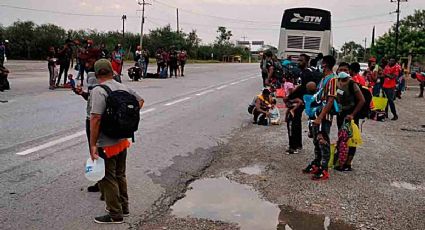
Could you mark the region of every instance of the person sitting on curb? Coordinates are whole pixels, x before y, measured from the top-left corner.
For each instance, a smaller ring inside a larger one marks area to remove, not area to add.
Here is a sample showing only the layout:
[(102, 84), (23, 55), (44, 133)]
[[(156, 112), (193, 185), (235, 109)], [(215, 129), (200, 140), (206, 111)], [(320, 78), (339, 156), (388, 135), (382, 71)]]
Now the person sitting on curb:
[(264, 125), (268, 125), (267, 118), (270, 117), (269, 108), (270, 110), (271, 106), (273, 99), (272, 99), (270, 91), (268, 89), (264, 89), (262, 93), (263, 94), (258, 95), (255, 102), (255, 108), (254, 108), (252, 113), (254, 117), (253, 118), (253, 123), (255, 124)]

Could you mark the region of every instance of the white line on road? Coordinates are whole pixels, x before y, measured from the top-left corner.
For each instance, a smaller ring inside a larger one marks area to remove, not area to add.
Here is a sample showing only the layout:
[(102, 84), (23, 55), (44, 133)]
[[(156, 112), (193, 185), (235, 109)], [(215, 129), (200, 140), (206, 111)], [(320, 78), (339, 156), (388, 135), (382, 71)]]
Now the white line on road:
[(240, 83), (239, 80), (238, 82), (234, 82), (229, 85), (235, 85)]
[(143, 111), (140, 112), (140, 115), (146, 114), (152, 112), (156, 110), (155, 108), (153, 108)]
[(240, 82), (244, 82), (250, 80), (248, 79), (244, 79), (240, 80)]
[(83, 130), (72, 135), (61, 138), (44, 144), (21, 152), (15, 153), (18, 155), (24, 156), (25, 155), (48, 148), (58, 144), (66, 142), (73, 139), (87, 134), (85, 130)]
[(200, 96), (210, 93), (214, 92), (214, 90), (210, 89), (212, 90), (207, 90), (200, 93), (196, 94), (196, 96)]
[(191, 97), (185, 97), (187, 98), (183, 98), (169, 103), (165, 104), (165, 106), (169, 106), (179, 103), (186, 101), (191, 99)]
[(229, 86), (230, 85), (225, 85), (221, 86), (215, 89), (219, 90), (223, 89)]

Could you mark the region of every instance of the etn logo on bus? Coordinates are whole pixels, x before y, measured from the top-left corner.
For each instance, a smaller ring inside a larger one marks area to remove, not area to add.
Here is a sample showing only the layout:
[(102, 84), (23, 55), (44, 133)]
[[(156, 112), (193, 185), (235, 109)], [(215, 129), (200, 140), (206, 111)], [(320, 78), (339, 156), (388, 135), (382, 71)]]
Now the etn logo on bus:
[(322, 17), (316, 16), (302, 16), (298, 13), (294, 13), (294, 18), (291, 19), (291, 22), (296, 23), (300, 22), (303, 23), (309, 23), (320, 24), (322, 20)]

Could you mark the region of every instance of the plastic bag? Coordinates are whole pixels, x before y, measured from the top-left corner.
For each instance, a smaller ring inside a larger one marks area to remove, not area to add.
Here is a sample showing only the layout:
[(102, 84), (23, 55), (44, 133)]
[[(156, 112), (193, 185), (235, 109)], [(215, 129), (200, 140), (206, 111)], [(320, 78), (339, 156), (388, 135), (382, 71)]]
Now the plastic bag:
[(85, 169), (85, 177), (90, 181), (96, 182), (101, 180), (105, 175), (105, 166), (104, 159), (103, 159), (99, 157), (98, 159), (93, 161), (90, 157), (86, 162)]
[(374, 110), (385, 110), (386, 106), (387, 108), (388, 99), (384, 97), (373, 97), (372, 100), (374, 106)]
[(349, 147), (358, 147), (362, 145), (363, 143), (362, 136), (361, 138), (361, 133), (358, 126), (357, 126), (353, 120), (351, 121), (352, 135), (352, 136), (348, 141), (347, 143)]
[(330, 158), (328, 164), (328, 168), (335, 168), (333, 167), (337, 165), (334, 164), (335, 158), (336, 148), (336, 144), (331, 144), (330, 149)]
[(280, 88), (276, 89), (276, 97), (279, 98), (284, 98), (286, 96), (285, 91), (283, 88)]

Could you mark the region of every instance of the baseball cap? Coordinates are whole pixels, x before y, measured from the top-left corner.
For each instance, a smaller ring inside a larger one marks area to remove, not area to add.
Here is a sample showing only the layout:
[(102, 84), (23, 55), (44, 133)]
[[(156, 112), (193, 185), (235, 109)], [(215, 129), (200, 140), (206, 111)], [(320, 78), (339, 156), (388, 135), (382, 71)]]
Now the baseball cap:
[(375, 57), (371, 57), (369, 60), (369, 62), (376, 62), (376, 58)]
[(340, 72), (338, 75), (338, 79), (340, 79), (349, 78), (350, 76), (350, 75), (344, 72)]
[(101, 70), (103, 70), (108, 73), (112, 73), (113, 72), (111, 62), (109, 60), (105, 59), (101, 59), (97, 61), (96, 61), (94, 65), (94, 67), (96, 75), (98, 75)]
[(262, 94), (265, 95), (270, 95), (270, 93), (271, 93), (269, 89), (265, 88), (264, 90), (263, 88)]

